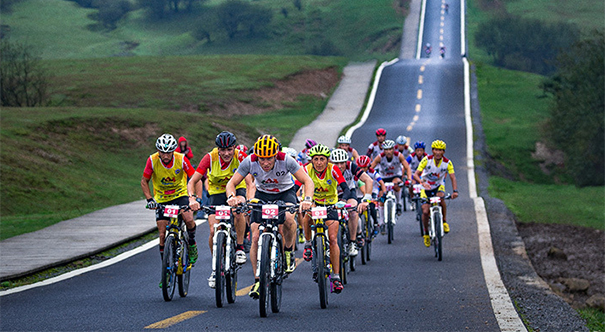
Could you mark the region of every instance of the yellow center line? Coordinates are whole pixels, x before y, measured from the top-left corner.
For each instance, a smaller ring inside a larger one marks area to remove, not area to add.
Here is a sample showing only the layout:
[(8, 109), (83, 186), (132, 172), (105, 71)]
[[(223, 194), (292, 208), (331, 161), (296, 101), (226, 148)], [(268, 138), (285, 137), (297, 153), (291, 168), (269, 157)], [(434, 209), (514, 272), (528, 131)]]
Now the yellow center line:
[(440, 35), (439, 39), (442, 41), (443, 39), (443, 35)]
[(443, 34), (444, 32), (443, 28), (440, 29), (440, 34)]
[(444, 21), (444, 16), (441, 16), (441, 21)]
[[(247, 296), (251, 289), (252, 289), (253, 285), (251, 285), (244, 288), (240, 289), (236, 291), (236, 296)], [(303, 260), (303, 258), (296, 258), (296, 264), (299, 265)]]
[(413, 126), (411, 125), (410, 124), (407, 128), (407, 131), (412, 131)]
[(425, 71), (425, 67), (423, 64), (420, 68), (420, 71), (423, 72)]
[(440, 25), (442, 28), (444, 26), (444, 22), (441, 22)]
[(417, 112), (420, 112), (421, 110), (421, 105), (419, 104), (417, 104), (415, 108), (416, 113)]
[(164, 329), (181, 322), (207, 312), (208, 311), (188, 311), (183, 313), (161, 321), (147, 326), (146, 325), (145, 329)]
[(416, 115), (413, 117), (413, 121), (415, 122), (418, 121), (419, 117), (420, 116)]
[(423, 84), (423, 77), (424, 76), (420, 75), (418, 81), (419, 84)]
[(417, 99), (422, 99), (422, 91), (420, 88), (417, 93)]

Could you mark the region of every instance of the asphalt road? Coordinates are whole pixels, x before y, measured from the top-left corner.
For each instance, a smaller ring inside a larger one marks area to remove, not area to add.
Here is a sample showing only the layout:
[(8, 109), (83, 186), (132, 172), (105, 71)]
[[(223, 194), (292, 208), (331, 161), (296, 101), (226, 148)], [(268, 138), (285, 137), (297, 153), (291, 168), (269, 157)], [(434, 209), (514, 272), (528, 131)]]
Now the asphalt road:
[[(440, 263), (434, 256), (432, 248), (424, 247), (413, 212), (406, 212), (399, 219), (395, 229), (395, 242), (388, 246), (385, 237), (378, 237), (374, 243), (372, 260), (366, 265), (359, 264), (341, 295), (331, 294), (329, 308), (320, 310), (317, 285), (311, 279), (310, 263), (303, 262), (284, 284), (281, 312), (262, 319), (258, 313), (258, 303), (245, 295), (239, 297), (235, 303), (219, 309), (215, 307), (213, 290), (207, 287), (206, 279), (211, 270), (209, 251), (203, 246), (208, 233), (207, 225), (199, 226), (200, 259), (193, 271), (189, 296), (165, 303), (158, 287), (160, 262), (157, 249), (149, 250), (114, 265), (58, 283), (2, 297), (0, 315), (0, 330), (141, 330), (168, 319), (162, 328), (178, 330), (398, 330), (415, 331), (438, 330), (450, 331), (469, 330), (491, 331), (498, 330), (483, 277), (479, 253), (475, 215), (472, 201), (468, 195), (468, 183), (464, 169), (466, 154), (466, 139), (463, 103), (463, 69), (459, 54), (459, 17), (455, 3), (450, 4), (449, 13), (441, 20), (441, 2), (428, 2), (423, 44), (430, 42), (434, 47), (432, 57), (415, 60), (402, 60), (384, 69), (370, 117), (353, 135), (353, 144), (362, 154), (375, 138), (374, 132), (379, 126), (387, 129), (389, 139), (402, 134), (428, 143), (437, 138), (445, 140), (448, 145), (446, 156), (454, 161), (461, 197), (449, 203), (448, 218), (452, 231), (444, 238), (444, 258)], [(252, 284), (253, 278), (249, 261), (239, 273), (239, 289)], [(441, 35), (448, 41), (446, 57), (442, 60), (437, 54)]]

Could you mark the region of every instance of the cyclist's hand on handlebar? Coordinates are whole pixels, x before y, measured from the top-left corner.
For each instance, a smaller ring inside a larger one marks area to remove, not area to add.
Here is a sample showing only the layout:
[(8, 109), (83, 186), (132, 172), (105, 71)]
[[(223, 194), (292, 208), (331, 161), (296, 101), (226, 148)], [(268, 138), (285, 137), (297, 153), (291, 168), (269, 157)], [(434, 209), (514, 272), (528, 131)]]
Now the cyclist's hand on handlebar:
[(429, 190), (431, 189), (430, 183), (429, 185), (427, 182), (423, 182), (422, 185), (424, 188), (424, 189)]
[(357, 207), (357, 212), (360, 214), (367, 209), (367, 207), (369, 204), (369, 202), (367, 201), (362, 201)]
[(456, 199), (459, 195), (460, 194), (456, 191), (454, 192), (453, 192), (451, 196), (453, 198), (451, 199)]
[(410, 184), (410, 180), (408, 180), (406, 179), (404, 183), (405, 186), (409, 186)]
[(310, 201), (306, 201), (304, 200), (300, 202), (300, 204), (299, 209), (301, 213), (304, 213), (304, 211), (309, 210), (310, 210), (312, 206), (312, 202)]
[(189, 206), (192, 211), (197, 211), (200, 209), (200, 205), (196, 198), (190, 196), (189, 199)]
[(233, 196), (229, 198), (228, 197), (227, 204), (232, 207), (236, 207), (240, 202), (237, 196)]
[(158, 208), (158, 203), (156, 202), (154, 198), (148, 198), (147, 201), (146, 208), (154, 210)]

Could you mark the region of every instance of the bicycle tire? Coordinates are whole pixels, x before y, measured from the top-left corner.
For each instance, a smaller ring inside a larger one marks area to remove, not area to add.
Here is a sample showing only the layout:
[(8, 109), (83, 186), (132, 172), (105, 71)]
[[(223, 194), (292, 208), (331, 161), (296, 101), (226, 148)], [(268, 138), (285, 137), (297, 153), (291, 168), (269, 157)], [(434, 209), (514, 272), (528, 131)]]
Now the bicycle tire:
[(185, 297), (188, 295), (188, 291), (190, 280), (190, 276), (191, 268), (189, 265), (189, 249), (188, 245), (185, 240), (182, 239), (180, 242), (181, 244), (181, 253), (179, 261), (182, 263), (183, 273), (177, 276), (178, 288), (179, 293), (180, 297)]
[(271, 265), (270, 258), (271, 244), (271, 240), (272, 240), (270, 236), (262, 236), (261, 234), (262, 238), (262, 247), (260, 267), (260, 276), (259, 299), (259, 312), (261, 317), (267, 317), (270, 299), (270, 271)]
[(278, 313), (281, 307), (282, 293), (282, 276), (284, 275), (285, 267), (285, 259), (281, 241), (279, 239), (275, 242), (276, 256), (276, 262), (274, 267), (275, 271), (275, 278), (271, 282), (271, 309), (273, 313)]
[(237, 270), (238, 270), (236, 261), (235, 250), (233, 250), (233, 243), (237, 243), (235, 237), (232, 237), (232, 243), (230, 255), (230, 268), (228, 273), (226, 273), (226, 278), (225, 282), (226, 288), (227, 302), (231, 304), (236, 301), (237, 283)]
[(408, 195), (409, 189), (408, 191), (407, 187), (403, 187), (402, 190), (401, 198), (402, 204), (402, 210), (405, 212), (407, 212), (408, 206), (407, 207), (407, 203), (409, 200)]
[(176, 281), (176, 266), (175, 262), (176, 250), (176, 246), (174, 236), (171, 234), (166, 237), (165, 242), (164, 252), (162, 262), (162, 292), (164, 300), (168, 302), (172, 300), (174, 294)]
[(438, 259), (438, 261), (442, 261), (442, 225), (441, 216), (439, 213), (435, 213), (433, 219), (435, 223), (435, 255)]
[(319, 289), (320, 307), (323, 309), (327, 308), (328, 304), (328, 288), (329, 278), (328, 280), (329, 269), (327, 263), (326, 255), (325, 250), (325, 236), (318, 236), (315, 245), (315, 250), (317, 259), (318, 285)]
[(225, 297), (225, 283), (226, 279), (225, 272), (225, 265), (226, 243), (226, 237), (225, 233), (221, 232), (217, 234), (216, 250), (215, 255), (216, 259), (214, 268), (215, 274), (215, 292), (216, 306), (219, 308), (222, 308)]
[(347, 254), (345, 246), (346, 239), (345, 234), (346, 231), (340, 224), (337, 237), (338, 241), (338, 245), (340, 249), (339, 266), (340, 268), (339, 275), (343, 284), (347, 284)]
[(366, 254), (369, 236), (368, 225), (368, 221), (366, 217), (367, 211), (360, 215), (359, 222), (359, 227), (361, 228), (362, 232), (362, 237), (365, 239), (364, 244), (360, 249), (361, 261), (362, 265), (366, 265)]
[(422, 237), (424, 234), (424, 229), (422, 219), (422, 205), (419, 199), (415, 201), (416, 207), (416, 218), (419, 224), (420, 234)]
[(391, 244), (393, 240), (393, 211), (395, 208), (395, 204), (393, 200), (390, 199), (385, 202), (385, 219), (387, 230), (387, 239), (388, 244)]

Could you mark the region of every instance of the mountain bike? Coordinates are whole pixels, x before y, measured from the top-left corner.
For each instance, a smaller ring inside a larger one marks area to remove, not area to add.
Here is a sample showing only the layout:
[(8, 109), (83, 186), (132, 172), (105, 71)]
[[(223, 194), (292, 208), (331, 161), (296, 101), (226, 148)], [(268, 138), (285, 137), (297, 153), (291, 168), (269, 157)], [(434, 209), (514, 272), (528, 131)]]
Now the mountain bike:
[(423, 186), (420, 184), (415, 184), (414, 183), (413, 188), (414, 198), (413, 196), (412, 200), (414, 203), (416, 214), (416, 219), (419, 225), (420, 231), (420, 235), (423, 236), (424, 234), (424, 228), (422, 220), (422, 199), (420, 196), (422, 189), (423, 191)]
[(342, 208), (337, 208), (339, 216), (339, 227), (337, 239), (340, 250), (340, 271), (339, 275), (343, 284), (347, 284), (348, 277), (347, 276), (348, 272), (355, 271), (355, 257), (349, 256), (349, 247), (354, 244), (352, 242), (357, 239), (350, 239), (350, 236), (348, 224), (349, 220), (349, 216), (348, 212), (357, 208), (347, 204)]
[(361, 234), (364, 239), (364, 245), (360, 248), (360, 253), (362, 265), (364, 265), (371, 260), (371, 251), (372, 241), (375, 237), (374, 232), (374, 225), (375, 221), (372, 215), (371, 210), (376, 208), (375, 201), (371, 201), (367, 208), (361, 215), (360, 213), (359, 223), (359, 227), (361, 230)]
[(260, 282), (259, 293), (259, 312), (261, 317), (267, 317), (268, 310), (270, 302), (272, 312), (277, 314), (280, 310), (282, 297), (282, 282), (288, 276), (285, 272), (286, 262), (283, 246), (283, 241), (281, 233), (279, 232), (280, 218), (287, 212), (294, 214), (298, 211), (298, 205), (286, 205), (283, 201), (269, 202), (260, 202), (258, 203), (247, 203), (246, 206), (252, 210), (260, 211), (262, 216), (259, 227), (259, 234), (256, 277), (258, 277)]
[(385, 201), (383, 206), (384, 210), (384, 220), (385, 226), (387, 230), (387, 240), (388, 244), (391, 244), (394, 238), (394, 226), (396, 222), (396, 194), (393, 188), (394, 188), (395, 184), (391, 182), (387, 182), (385, 185), (387, 192)]
[(444, 233), (443, 228), (443, 218), (442, 209), (440, 203), (442, 199), (450, 199), (452, 195), (448, 194), (447, 196), (443, 197), (434, 196), (429, 198), (430, 209), (429, 216), (430, 217), (429, 224), (429, 228), (428, 232), (434, 247), (435, 255), (438, 259), (438, 261), (442, 261), (442, 241)]
[(162, 275), (161, 280), (163, 297), (165, 301), (171, 301), (173, 297), (176, 286), (178, 283), (179, 296), (186, 297), (188, 293), (188, 289), (190, 281), (190, 271), (193, 265), (189, 263), (189, 241), (186, 226), (182, 217), (182, 212), (189, 210), (189, 205), (184, 205), (180, 206), (176, 205), (166, 205), (158, 204), (158, 208), (163, 210), (160, 214), (171, 219), (167, 227), (166, 235), (164, 245), (164, 251), (162, 259)]
[(201, 206), (208, 214), (215, 214), (216, 223), (214, 225), (212, 268), (215, 278), (215, 294), (216, 306), (220, 308), (224, 303), (226, 292), (226, 299), (228, 303), (234, 303), (236, 299), (237, 285), (237, 273), (242, 265), (236, 263), (236, 252), (235, 248), (237, 241), (234, 223), (234, 217), (233, 212), (238, 213), (243, 213), (244, 207), (233, 208), (229, 206)]

